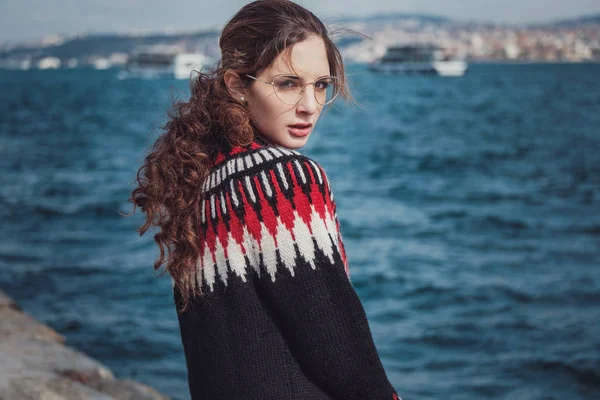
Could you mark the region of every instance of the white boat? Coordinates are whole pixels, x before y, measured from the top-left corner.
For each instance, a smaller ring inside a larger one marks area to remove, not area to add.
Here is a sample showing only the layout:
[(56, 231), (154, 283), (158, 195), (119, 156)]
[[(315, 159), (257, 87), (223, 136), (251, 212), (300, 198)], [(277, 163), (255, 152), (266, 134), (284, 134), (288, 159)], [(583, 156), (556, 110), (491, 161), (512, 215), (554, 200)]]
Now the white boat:
[(461, 60), (450, 60), (446, 61), (435, 61), (433, 64), (436, 71), (438, 75), (443, 76), (454, 77), (463, 76), (466, 72), (468, 68), (467, 63)]
[(119, 78), (122, 79), (134, 77), (145, 78), (149, 79), (163, 77), (173, 77), (176, 79), (189, 79), (193, 70), (199, 71), (211, 60), (202, 53), (183, 53), (161, 52), (139, 52), (131, 55), (128, 59), (123, 70), (119, 72)]
[(99, 58), (95, 60), (94, 60), (93, 64), (94, 68), (98, 70), (102, 70), (107, 69), (111, 67), (111, 64), (109, 60), (105, 58)]
[(60, 68), (61, 64), (61, 62), (59, 58), (55, 57), (45, 57), (43, 58), (37, 62), (37, 65), (38, 69), (44, 70), (49, 69), (56, 69)]
[(175, 56), (173, 63), (173, 74), (176, 79), (190, 79), (191, 73), (194, 70), (199, 70), (211, 60), (202, 53), (182, 53)]
[(388, 73), (417, 74), (434, 74), (442, 76), (463, 76), (469, 67), (464, 60), (452, 59), (444, 55), (443, 49), (437, 46), (429, 45), (406, 45), (404, 46), (392, 46), (387, 48), (385, 54), (380, 58), (369, 64), (369, 69), (376, 71)]

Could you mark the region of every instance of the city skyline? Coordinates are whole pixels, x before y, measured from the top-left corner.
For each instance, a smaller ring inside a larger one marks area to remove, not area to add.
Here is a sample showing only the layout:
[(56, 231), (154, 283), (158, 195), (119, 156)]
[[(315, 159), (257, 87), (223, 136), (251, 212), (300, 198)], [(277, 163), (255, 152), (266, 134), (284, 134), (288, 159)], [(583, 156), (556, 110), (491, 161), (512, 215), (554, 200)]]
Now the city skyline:
[[(4, 20), (0, 26), (0, 42), (14, 42), (34, 40), (53, 34), (68, 35), (95, 33), (137, 33), (197, 31), (221, 28), (247, 1), (231, 0), (212, 5), (208, 13), (199, 1), (182, 1), (171, 3), (149, 0), (142, 2), (138, 0), (94, 0), (83, 3), (72, 0), (55, 0), (51, 3), (34, 0), (17, 1), (11, 0), (0, 3), (0, 14)], [(384, 13), (415, 13), (441, 16), (454, 19), (484, 22), (523, 24), (559, 20), (600, 13), (600, 3), (594, 0), (579, 0), (548, 2), (544, 0), (463, 0), (451, 4), (442, 0), (398, 1), (383, 0), (373, 1), (367, 4), (359, 0), (331, 1), (305, 0), (296, 2), (306, 7), (327, 22), (343, 17)]]

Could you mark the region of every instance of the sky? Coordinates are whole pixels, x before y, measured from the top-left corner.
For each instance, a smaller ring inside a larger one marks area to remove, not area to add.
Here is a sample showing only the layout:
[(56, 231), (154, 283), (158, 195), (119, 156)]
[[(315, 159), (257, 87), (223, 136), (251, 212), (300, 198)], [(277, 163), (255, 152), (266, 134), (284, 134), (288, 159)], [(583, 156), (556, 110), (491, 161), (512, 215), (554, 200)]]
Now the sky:
[[(51, 34), (68, 35), (83, 33), (137, 33), (198, 31), (208, 29), (220, 30), (230, 17), (249, 1), (226, 0), (10, 0), (0, 0), (0, 42), (15, 42), (38, 39)], [(511, 23), (541, 22), (590, 14), (600, 14), (600, 1), (595, 0), (387, 0), (296, 0), (302, 5), (327, 22), (341, 16), (364, 15), (385, 12), (412, 12), (445, 16), (459, 19)]]

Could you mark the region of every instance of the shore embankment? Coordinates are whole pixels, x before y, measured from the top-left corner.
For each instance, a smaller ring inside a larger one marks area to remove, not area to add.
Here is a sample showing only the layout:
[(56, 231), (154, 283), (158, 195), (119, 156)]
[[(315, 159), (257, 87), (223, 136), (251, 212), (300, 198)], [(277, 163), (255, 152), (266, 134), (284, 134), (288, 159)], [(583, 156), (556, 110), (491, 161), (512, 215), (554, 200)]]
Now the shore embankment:
[(29, 400), (42, 399), (91, 400), (165, 400), (170, 399), (147, 385), (128, 379), (119, 379), (104, 365), (79, 351), (68, 346), (64, 337), (24, 312), (14, 300), (0, 289), (0, 400)]

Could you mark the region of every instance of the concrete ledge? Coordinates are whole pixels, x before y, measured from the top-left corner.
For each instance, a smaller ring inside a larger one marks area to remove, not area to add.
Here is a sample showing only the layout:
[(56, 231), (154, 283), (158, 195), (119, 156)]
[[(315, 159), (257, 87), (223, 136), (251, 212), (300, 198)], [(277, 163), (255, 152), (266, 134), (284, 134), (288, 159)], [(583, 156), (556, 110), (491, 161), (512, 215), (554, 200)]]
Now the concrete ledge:
[(45, 399), (86, 400), (169, 400), (169, 398), (146, 385), (127, 379), (122, 380), (115, 378), (112, 372), (99, 362), (76, 350), (65, 345), (65, 338), (47, 326), (42, 324), (25, 313), (21, 309), (13, 300), (0, 290), (0, 400), (39, 400)]

